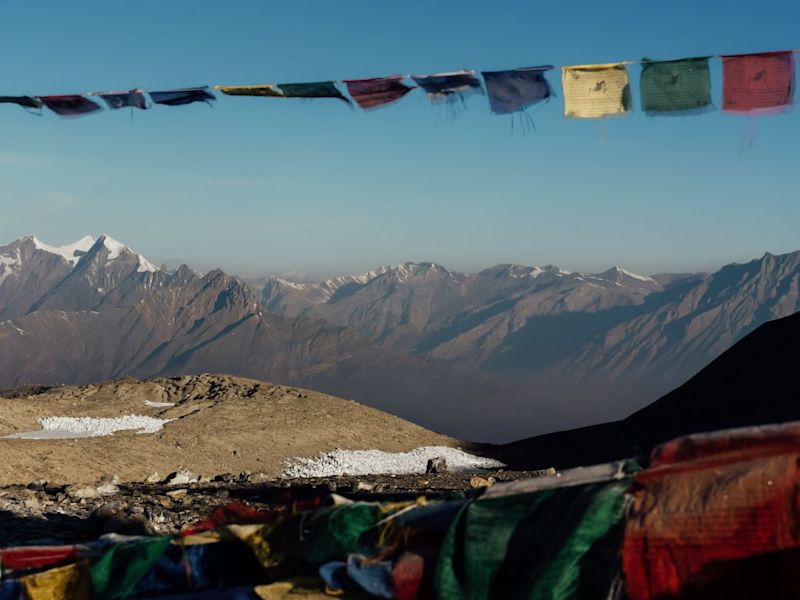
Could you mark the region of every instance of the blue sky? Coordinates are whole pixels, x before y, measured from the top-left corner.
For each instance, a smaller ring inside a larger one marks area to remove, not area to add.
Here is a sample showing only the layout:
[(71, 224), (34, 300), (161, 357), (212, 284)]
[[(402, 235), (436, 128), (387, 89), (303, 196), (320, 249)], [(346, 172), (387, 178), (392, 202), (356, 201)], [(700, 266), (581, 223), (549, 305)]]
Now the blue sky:
[[(556, 264), (572, 270), (598, 271), (616, 263), (641, 272), (711, 269), (728, 262), (800, 249), (800, 206), (798, 202), (800, 119), (797, 112), (755, 119), (716, 112), (689, 118), (647, 118), (638, 111), (638, 66), (631, 66), (635, 113), (605, 122), (564, 120), (558, 71), (549, 74), (558, 98), (530, 111), (537, 129), (530, 135), (512, 134), (510, 118), (490, 115), (485, 98), (472, 98), (467, 111), (451, 123), (417, 91), (394, 106), (365, 114), (332, 102), (221, 98), (213, 106), (159, 107), (131, 118), (125, 110), (65, 121), (51, 114), (36, 118), (13, 106), (0, 106), (0, 243), (31, 233), (54, 245), (105, 231), (154, 261), (252, 274), (297, 272), (315, 277), (410, 260), (433, 260), (455, 269), (474, 270), (502, 262)], [(186, 86), (352, 78), (470, 68), (491, 70), (551, 63), (558, 65), (800, 48), (798, 2), (600, 2), (422, 1), (273, 1), (139, 0), (134, 3), (0, 0), (1, 94), (59, 94), (141, 86), (152, 90)], [(719, 104), (721, 88), (719, 61), (713, 61), (715, 103)], [(753, 127), (758, 132), (754, 146), (743, 152), (740, 143)]]

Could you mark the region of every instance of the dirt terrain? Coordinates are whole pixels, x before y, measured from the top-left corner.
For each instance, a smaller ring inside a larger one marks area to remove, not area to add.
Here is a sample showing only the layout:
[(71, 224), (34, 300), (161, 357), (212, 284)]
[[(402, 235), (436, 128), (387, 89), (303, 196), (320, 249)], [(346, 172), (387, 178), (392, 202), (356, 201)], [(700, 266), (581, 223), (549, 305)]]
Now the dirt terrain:
[[(0, 439), (0, 487), (45, 480), (53, 485), (87, 483), (116, 476), (121, 482), (141, 482), (155, 473), (162, 477), (183, 467), (206, 481), (222, 473), (258, 472), (264, 477), (279, 477), (290, 458), (311, 456), (339, 448), (354, 450), (377, 449), (392, 452), (406, 451), (422, 446), (459, 446), (459, 442), (383, 412), (350, 401), (307, 390), (229, 376), (208, 374), (139, 381), (128, 378), (94, 385), (45, 387), (33, 386), (0, 392), (0, 436), (41, 429), (37, 418), (52, 416), (81, 417), (113, 417), (142, 415), (172, 420), (159, 431), (147, 435), (125, 430), (106, 437), (46, 440)], [(146, 403), (175, 403), (170, 407), (150, 407)]]

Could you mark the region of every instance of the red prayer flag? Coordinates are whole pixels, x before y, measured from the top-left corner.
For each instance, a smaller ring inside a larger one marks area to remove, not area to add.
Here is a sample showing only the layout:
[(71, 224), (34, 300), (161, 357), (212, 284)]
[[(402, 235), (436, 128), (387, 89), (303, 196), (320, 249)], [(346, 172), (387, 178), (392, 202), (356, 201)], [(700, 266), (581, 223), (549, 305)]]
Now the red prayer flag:
[(800, 478), (799, 423), (750, 428), (689, 436), (668, 442), (652, 452), (650, 468), (635, 475), (634, 498), (624, 536), (622, 559), (628, 595), (631, 600), (649, 600), (657, 598), (707, 598), (793, 597), (800, 563), (800, 517), (797, 494)]
[(376, 108), (399, 100), (414, 88), (404, 84), (402, 75), (388, 77), (345, 81), (349, 93), (362, 109)]
[(794, 88), (794, 53), (789, 51), (756, 54), (723, 56), (723, 110), (730, 112), (750, 113), (755, 112), (770, 112), (788, 106), (792, 103)]
[(35, 546), (11, 548), (0, 551), (0, 566), (5, 570), (21, 570), (50, 567), (78, 557), (79, 546), (70, 545), (68, 546)]

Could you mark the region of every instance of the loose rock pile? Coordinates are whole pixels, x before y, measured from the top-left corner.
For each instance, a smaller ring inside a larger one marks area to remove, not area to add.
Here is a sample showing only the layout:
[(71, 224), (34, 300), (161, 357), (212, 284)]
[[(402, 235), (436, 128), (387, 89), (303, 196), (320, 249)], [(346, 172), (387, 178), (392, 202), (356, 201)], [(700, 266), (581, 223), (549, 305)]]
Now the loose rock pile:
[(114, 476), (89, 485), (54, 485), (44, 481), (0, 488), (0, 547), (36, 543), (77, 543), (90, 540), (104, 533), (138, 534), (173, 533), (205, 518), (216, 509), (233, 501), (244, 502), (258, 508), (283, 505), (288, 501), (327, 495), (334, 492), (356, 499), (381, 500), (392, 498), (413, 498), (419, 495), (433, 496), (464, 492), (492, 483), (548, 475), (551, 471), (524, 472), (503, 470), (483, 473), (481, 486), (475, 486), (474, 474), (450, 472), (400, 476), (385, 475), (294, 480), (288, 479), (270, 480), (261, 473), (224, 474), (201, 482), (188, 470), (182, 469), (163, 478), (154, 474), (141, 483), (121, 483)]

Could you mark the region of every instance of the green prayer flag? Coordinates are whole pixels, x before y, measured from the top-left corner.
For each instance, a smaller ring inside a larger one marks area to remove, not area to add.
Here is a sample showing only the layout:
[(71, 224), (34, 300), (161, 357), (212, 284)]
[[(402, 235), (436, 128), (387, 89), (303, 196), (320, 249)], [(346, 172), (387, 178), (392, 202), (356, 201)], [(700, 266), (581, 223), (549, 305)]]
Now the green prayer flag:
[(624, 525), (623, 517), (624, 499), (629, 483), (628, 478), (612, 482), (550, 489), (537, 492), (477, 501), (466, 504), (451, 526), (443, 544), (435, 579), (437, 597), (443, 600), (504, 598), (563, 600), (605, 597), (618, 579), (620, 571), (619, 551)]
[(711, 84), (708, 57), (702, 57), (668, 61), (651, 61), (643, 58), (640, 85), (643, 111), (650, 114), (660, 114), (681, 111), (700, 111), (711, 107)]
[(376, 524), (379, 517), (378, 505), (371, 503), (358, 502), (352, 504), (336, 507), (317, 510), (308, 523), (308, 530), (304, 538), (304, 556), (311, 565), (320, 565), (357, 551), (360, 536)]
[(104, 553), (101, 558), (92, 565), (90, 572), (95, 599), (116, 599), (128, 597), (138, 582), (158, 560), (170, 544), (171, 538), (167, 536), (141, 538), (133, 541), (115, 544)]
[(320, 82), (300, 83), (288, 84), (290, 83), (277, 84), (284, 97), (289, 98), (305, 98), (309, 99), (318, 98), (329, 98), (341, 100), (350, 106), (350, 101), (340, 92), (333, 81), (324, 81)]

